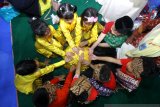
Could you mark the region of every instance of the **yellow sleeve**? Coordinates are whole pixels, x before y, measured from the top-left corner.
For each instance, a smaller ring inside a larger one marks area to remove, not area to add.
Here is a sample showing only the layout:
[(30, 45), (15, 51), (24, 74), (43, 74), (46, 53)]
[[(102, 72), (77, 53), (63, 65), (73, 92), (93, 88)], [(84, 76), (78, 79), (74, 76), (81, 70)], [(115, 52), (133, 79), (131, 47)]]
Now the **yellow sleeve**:
[(38, 78), (53, 71), (54, 69), (61, 66), (65, 64), (65, 61), (63, 59), (62, 61), (55, 63), (45, 67), (46, 68), (41, 69), (34, 73), (34, 76)]
[(80, 46), (79, 45), (81, 41), (82, 33), (81, 21), (81, 18), (77, 18), (77, 23), (75, 29), (75, 42), (76, 46)]
[(46, 0), (46, 3), (45, 3), (41, 0), (39, 0), (39, 2), (41, 14), (41, 15), (45, 14), (43, 13), (50, 8), (51, 8), (52, 4), (51, 6), (51, 0)]
[[(53, 52), (61, 56), (65, 56), (65, 52), (55, 45), (60, 45), (55, 43), (57, 42), (55, 42), (52, 44), (49, 43), (42, 39), (37, 38), (36, 41), (43, 46), (45, 46), (43, 47), (51, 51), (52, 52)], [(54, 41), (56, 41), (55, 39)]]
[(66, 23), (63, 21), (61, 21), (60, 26), (63, 33), (66, 39), (66, 40), (71, 48), (75, 47), (75, 45), (72, 37), (69, 30), (67, 30), (65, 26), (66, 26)]
[(51, 35), (63, 45), (64, 45), (65, 41), (65, 40), (62, 35), (62, 34), (55, 30), (53, 26), (51, 25), (47, 26), (49, 27), (51, 31)]
[(88, 46), (89, 46), (96, 41), (98, 36), (98, 33), (97, 22), (92, 29), (91, 32), (91, 37), (88, 41)]

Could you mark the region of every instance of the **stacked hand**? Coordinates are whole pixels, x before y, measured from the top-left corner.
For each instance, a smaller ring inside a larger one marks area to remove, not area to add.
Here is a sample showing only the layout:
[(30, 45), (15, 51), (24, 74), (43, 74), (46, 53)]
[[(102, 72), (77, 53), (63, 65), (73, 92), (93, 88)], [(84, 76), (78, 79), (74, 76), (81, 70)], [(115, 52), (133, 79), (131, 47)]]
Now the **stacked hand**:
[(93, 54), (90, 56), (91, 60), (97, 60), (97, 56)]
[(66, 54), (65, 61), (68, 62), (72, 60), (73, 58), (71, 57), (75, 55), (74, 54), (73, 52), (67, 52)]

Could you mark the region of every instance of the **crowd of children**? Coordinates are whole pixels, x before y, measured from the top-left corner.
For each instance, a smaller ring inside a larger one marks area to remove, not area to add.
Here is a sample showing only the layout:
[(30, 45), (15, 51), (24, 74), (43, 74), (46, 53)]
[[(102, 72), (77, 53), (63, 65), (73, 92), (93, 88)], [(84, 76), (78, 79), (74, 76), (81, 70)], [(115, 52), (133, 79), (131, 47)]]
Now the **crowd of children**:
[[(57, 14), (60, 19), (58, 29), (56, 29), (51, 25), (47, 25), (47, 23), (38, 17), (34, 17), (30, 18), (29, 22), (33, 31), (35, 40), (35, 48), (38, 53), (43, 55), (48, 58), (54, 58), (58, 56), (62, 57), (62, 60), (58, 62), (49, 65), (45, 63), (42, 63), (37, 60), (24, 60), (19, 62), (15, 67), (16, 72), (15, 81), (15, 85), (18, 91), (26, 94), (33, 93), (33, 102), (36, 107), (62, 107), (71, 106), (75, 102), (81, 104), (88, 104), (94, 101), (99, 96), (109, 96), (115, 93), (117, 89), (125, 89), (130, 92), (138, 88), (143, 76), (149, 76), (153, 74), (157, 74), (159, 72), (160, 40), (160, 34), (156, 32), (160, 32), (159, 24), (160, 20), (159, 18), (152, 20), (145, 20), (137, 29), (133, 29), (134, 21), (128, 16), (123, 16), (114, 22), (109, 22), (104, 25), (98, 21), (98, 11), (91, 7), (85, 9), (80, 16), (78, 16), (76, 6), (68, 3), (56, 4), (56, 10)], [(126, 54), (131, 57), (119, 59), (116, 58), (116, 53), (115, 49), (121, 46), (124, 42), (132, 44), (135, 48), (134, 50), (129, 50)], [(59, 67), (62, 66), (66, 67), (69, 71), (66, 77), (62, 75), (49, 80), (42, 81), (46, 74), (53, 72), (55, 68)], [(41, 12), (36, 16), (39, 16), (43, 14), (45, 10), (41, 4)], [(147, 51), (149, 47), (150, 50), (152, 47), (152, 52)], [(46, 2), (52, 2), (49, 0), (43, 0)], [(41, 84), (36, 84), (38, 80)], [(60, 81), (65, 81), (62, 85)], [(29, 13), (33, 15), (35, 13)], [(23, 7), (21, 10), (23, 11)], [(25, 12), (27, 13), (27, 9)]]

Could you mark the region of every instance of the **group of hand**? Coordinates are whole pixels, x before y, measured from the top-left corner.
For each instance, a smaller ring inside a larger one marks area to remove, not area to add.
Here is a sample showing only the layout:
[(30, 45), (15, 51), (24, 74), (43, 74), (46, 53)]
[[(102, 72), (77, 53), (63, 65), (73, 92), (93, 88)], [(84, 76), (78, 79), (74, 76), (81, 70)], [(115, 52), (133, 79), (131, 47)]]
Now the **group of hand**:
[(79, 51), (82, 49), (78, 47), (73, 47), (72, 50), (74, 52), (66, 52), (65, 61), (67, 62), (71, 62), (69, 61), (73, 60), (73, 56), (76, 54), (79, 54)]

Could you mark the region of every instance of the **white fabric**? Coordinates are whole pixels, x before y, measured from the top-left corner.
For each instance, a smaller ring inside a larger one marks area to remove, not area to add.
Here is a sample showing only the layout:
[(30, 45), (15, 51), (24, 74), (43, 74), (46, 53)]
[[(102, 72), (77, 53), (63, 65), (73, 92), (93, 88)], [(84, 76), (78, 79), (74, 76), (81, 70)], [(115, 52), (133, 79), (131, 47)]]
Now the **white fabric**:
[(94, 0), (97, 2), (102, 5), (104, 4), (106, 0)]
[(133, 45), (125, 43), (124, 42), (120, 48), (117, 48), (117, 58), (120, 59), (127, 58), (126, 53), (127, 52), (133, 49), (135, 49), (135, 47)]
[(59, 17), (56, 15), (52, 14), (51, 16), (52, 20), (52, 23), (55, 24), (59, 22)]
[(146, 4), (148, 0), (95, 0), (97, 1), (101, 4), (103, 4), (99, 12), (101, 14), (102, 14), (103, 17), (106, 22), (113, 21), (114, 21), (119, 18), (126, 15), (130, 16), (134, 21), (139, 14)]

